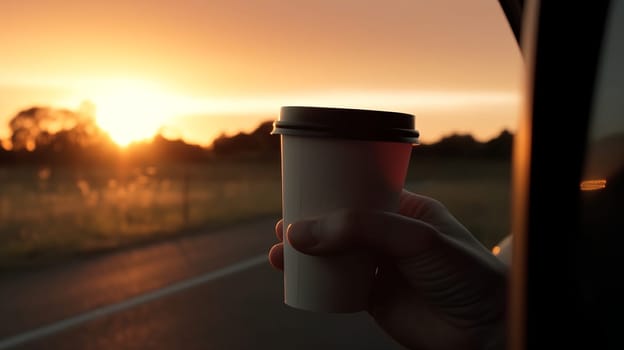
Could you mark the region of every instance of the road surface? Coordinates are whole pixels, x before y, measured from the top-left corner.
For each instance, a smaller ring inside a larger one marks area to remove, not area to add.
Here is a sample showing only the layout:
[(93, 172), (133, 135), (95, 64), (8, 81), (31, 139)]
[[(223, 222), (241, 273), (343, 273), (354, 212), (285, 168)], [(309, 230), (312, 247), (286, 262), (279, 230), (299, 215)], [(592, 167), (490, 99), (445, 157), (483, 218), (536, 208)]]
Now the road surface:
[(267, 218), (245, 223), (230, 228), (184, 237), (26, 273), (0, 276), (0, 349), (285, 349), (401, 349), (377, 327), (369, 316), (363, 313), (340, 315), (310, 313), (292, 309), (282, 303), (282, 276), (267, 264), (266, 252), (275, 239), (272, 232), (276, 218)]

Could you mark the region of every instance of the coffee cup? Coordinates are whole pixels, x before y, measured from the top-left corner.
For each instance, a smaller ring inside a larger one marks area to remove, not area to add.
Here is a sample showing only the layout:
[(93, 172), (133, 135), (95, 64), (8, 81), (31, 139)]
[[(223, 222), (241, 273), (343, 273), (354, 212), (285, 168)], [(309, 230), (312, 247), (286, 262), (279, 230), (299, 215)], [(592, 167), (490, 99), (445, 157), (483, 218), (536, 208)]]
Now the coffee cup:
[[(418, 141), (419, 132), (414, 129), (414, 115), (387, 111), (340, 108), (293, 106), (281, 107), (279, 119), (274, 123), (272, 134), (281, 135), (282, 187), (282, 206), (285, 231), (290, 223), (324, 215), (340, 209), (373, 210), (396, 212), (399, 207), (399, 198), (404, 185), (412, 148)], [(284, 304), (299, 309), (320, 312), (345, 313), (365, 310), (368, 305), (376, 268), (374, 257), (364, 250), (355, 248), (349, 251), (334, 255), (314, 256), (304, 254), (296, 250), (284, 238)]]

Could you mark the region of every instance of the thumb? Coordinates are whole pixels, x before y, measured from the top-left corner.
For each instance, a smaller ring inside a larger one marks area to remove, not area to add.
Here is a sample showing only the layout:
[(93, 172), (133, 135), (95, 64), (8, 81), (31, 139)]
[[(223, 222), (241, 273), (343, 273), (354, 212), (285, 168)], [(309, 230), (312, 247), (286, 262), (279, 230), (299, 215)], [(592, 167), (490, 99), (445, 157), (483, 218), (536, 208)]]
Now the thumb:
[(341, 210), (322, 217), (295, 222), (288, 227), (287, 238), (292, 246), (303, 253), (314, 255), (330, 255), (362, 248), (375, 255), (387, 258), (393, 263), (410, 287), (414, 288), (426, 301), (451, 319), (462, 324), (486, 324), (502, 319), (501, 312), (504, 308), (506, 279), (506, 268), (494, 255), (480, 251), (443, 234), (434, 227), (423, 221), (393, 213), (376, 211)]
[(287, 233), (288, 242), (296, 249), (304, 253), (312, 255), (325, 255), (334, 254), (358, 248), (365, 248), (370, 251), (390, 257), (407, 257), (428, 251), (443, 242), (444, 238), (434, 227), (423, 221), (388, 212), (378, 211), (352, 210), (340, 210), (324, 216), (295, 222), (288, 226)]

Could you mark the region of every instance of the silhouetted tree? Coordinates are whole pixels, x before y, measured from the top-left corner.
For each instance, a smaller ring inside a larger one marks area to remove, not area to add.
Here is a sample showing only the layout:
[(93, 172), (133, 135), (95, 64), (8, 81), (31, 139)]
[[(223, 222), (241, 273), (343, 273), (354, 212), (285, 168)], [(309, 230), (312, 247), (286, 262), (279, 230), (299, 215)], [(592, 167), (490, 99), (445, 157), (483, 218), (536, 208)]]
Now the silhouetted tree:
[[(215, 140), (209, 149), (196, 145), (188, 144), (182, 140), (171, 140), (159, 135), (149, 142), (133, 144), (123, 151), (123, 158), (120, 150), (96, 124), (92, 105), (83, 105), (78, 112), (65, 109), (55, 109), (47, 107), (33, 107), (20, 112), (10, 120), (12, 151), (0, 149), (0, 163), (15, 162), (58, 163), (79, 165), (84, 164), (100, 164), (119, 160), (138, 163), (179, 162), (196, 162), (229, 157), (262, 160), (279, 159), (280, 137), (269, 133), (273, 128), (272, 121), (263, 122), (251, 133), (239, 133), (230, 137), (222, 135)], [(496, 137), (484, 143), (475, 140), (473, 136), (468, 134), (454, 134), (443, 138), (437, 143), (419, 145), (412, 150), (415, 157), (461, 157), (465, 158), (478, 157), (504, 159), (510, 159), (513, 140), (513, 136), (509, 131), (505, 130)]]
[(218, 156), (239, 156), (241, 155), (267, 157), (279, 157), (280, 139), (278, 136), (269, 134), (273, 127), (271, 121), (261, 123), (251, 134), (243, 133), (239, 133), (231, 137), (222, 135), (215, 140), (212, 145), (213, 152)]
[(33, 107), (19, 112), (9, 122), (11, 133), (12, 152), (16, 160), (24, 162), (66, 163), (109, 159), (114, 156), (113, 152), (116, 147), (107, 135), (97, 126), (93, 113), (87, 108), (81, 108), (81, 112), (77, 112), (66, 109), (56, 109), (48, 107)]
[(452, 157), (456, 156), (469, 157), (478, 155), (482, 144), (475, 140), (473, 136), (468, 134), (454, 134), (445, 137), (436, 143), (430, 144), (425, 144), (414, 147), (413, 152), (415, 156)]
[(513, 144), (513, 134), (507, 130), (503, 130), (498, 136), (488, 141), (484, 145), (483, 156), (491, 158), (511, 159)]
[(513, 136), (509, 131), (505, 130), (496, 137), (484, 143), (477, 141), (472, 135), (466, 134), (454, 134), (443, 138), (436, 143), (419, 145), (413, 148), (413, 155), (417, 157), (475, 157), (505, 159), (510, 159), (512, 150), (513, 140)]
[(204, 160), (208, 157), (208, 151), (197, 145), (187, 143), (180, 139), (176, 140), (169, 140), (158, 134), (153, 140), (151, 144), (152, 153), (159, 158), (168, 160), (185, 162), (190, 161), (194, 162)]
[(76, 113), (66, 109), (54, 109), (47, 107), (34, 107), (21, 111), (10, 120), (9, 125), (11, 132), (11, 141), (13, 150), (20, 150), (24, 149), (33, 150), (37, 147), (37, 141), (42, 142), (49, 141), (49, 136), (57, 131), (72, 128), (81, 122), (82, 116)]
[(262, 150), (271, 153), (280, 152), (280, 137), (270, 134), (273, 129), (273, 121), (267, 121), (262, 123), (254, 130), (252, 134), (253, 138), (257, 141), (258, 147)]
[(197, 162), (207, 160), (211, 158), (211, 154), (209, 150), (197, 145), (187, 143), (180, 139), (176, 140), (171, 140), (166, 138), (161, 135), (157, 135), (149, 142), (145, 142), (132, 144), (125, 150), (126, 158), (135, 163), (150, 164), (162, 162)]

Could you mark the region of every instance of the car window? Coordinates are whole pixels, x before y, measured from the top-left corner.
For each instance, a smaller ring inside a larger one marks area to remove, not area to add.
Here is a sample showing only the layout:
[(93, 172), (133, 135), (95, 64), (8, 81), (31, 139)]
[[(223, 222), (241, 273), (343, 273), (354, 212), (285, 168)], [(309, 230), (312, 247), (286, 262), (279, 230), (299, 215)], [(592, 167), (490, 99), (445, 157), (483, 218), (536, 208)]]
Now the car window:
[(585, 188), (589, 189), (593, 184), (601, 186), (601, 182), (591, 183), (590, 180), (602, 181), (612, 177), (624, 167), (624, 71), (624, 4), (616, 0), (611, 6), (610, 15), (606, 29), (597, 79), (597, 86), (595, 91), (593, 113), (589, 131), (587, 156), (585, 174)]
[(612, 348), (621, 347), (622, 342), (619, 336), (619, 330), (613, 322), (620, 316), (622, 303), (614, 301), (621, 297), (622, 289), (614, 284), (612, 277), (620, 273), (622, 239), (621, 218), (624, 208), (622, 201), (624, 197), (624, 1), (613, 1), (610, 8), (598, 70), (593, 109), (588, 140), (584, 177), (581, 183), (582, 233), (583, 247), (579, 247), (578, 251), (583, 257), (578, 259), (580, 287), (587, 312), (596, 323), (592, 329), (604, 344)]

